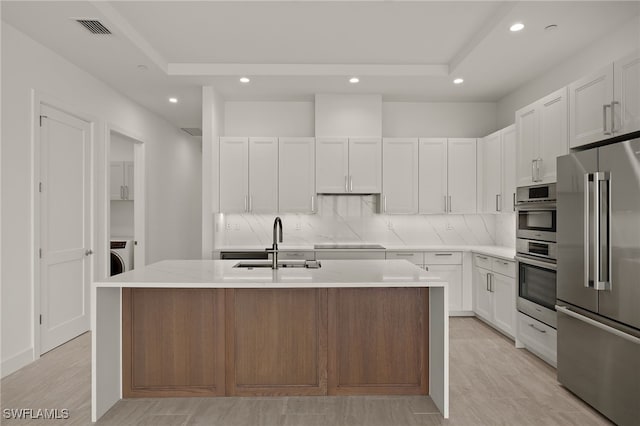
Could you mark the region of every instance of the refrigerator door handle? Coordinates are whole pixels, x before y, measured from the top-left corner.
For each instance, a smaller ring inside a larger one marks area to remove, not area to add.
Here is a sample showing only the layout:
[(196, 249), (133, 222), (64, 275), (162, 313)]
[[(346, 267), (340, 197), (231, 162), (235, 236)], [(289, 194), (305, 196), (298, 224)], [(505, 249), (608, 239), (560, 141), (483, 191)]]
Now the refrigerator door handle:
[[(598, 172), (593, 174), (594, 178), (594, 191), (596, 195), (594, 206), (595, 216), (594, 226), (596, 253), (595, 265), (597, 269), (594, 275), (594, 288), (597, 290), (610, 290), (610, 265), (611, 253), (610, 242), (611, 228), (610, 219), (611, 215), (610, 188), (610, 173), (606, 172)], [(604, 195), (601, 186), (602, 183), (606, 184), (606, 189)], [(606, 206), (602, 203), (606, 201)], [(603, 234), (603, 224), (605, 233)]]
[(584, 257), (583, 261), (584, 271), (584, 286), (588, 288), (593, 288), (590, 274), (591, 270), (590, 263), (591, 244), (590, 233), (590, 184), (592, 181), (592, 174), (587, 172), (584, 176), (584, 207), (583, 211), (584, 229), (583, 241), (584, 245)]
[(556, 311), (586, 323), (600, 329), (604, 331), (615, 335), (626, 340), (636, 344), (640, 345), (640, 338), (634, 336), (587, 317), (583, 315), (577, 313), (571, 310), (564, 306), (556, 305)]

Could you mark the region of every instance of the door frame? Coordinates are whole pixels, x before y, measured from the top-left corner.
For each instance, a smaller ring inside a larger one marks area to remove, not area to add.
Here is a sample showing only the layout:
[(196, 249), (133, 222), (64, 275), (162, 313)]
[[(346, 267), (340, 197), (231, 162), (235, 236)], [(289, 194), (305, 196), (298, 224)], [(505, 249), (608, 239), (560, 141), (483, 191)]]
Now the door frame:
[[(39, 359), (41, 355), (41, 334), (39, 318), (41, 311), (41, 294), (40, 290), (41, 274), (39, 251), (41, 240), (40, 236), (41, 228), (41, 206), (38, 186), (41, 178), (40, 161), (41, 150), (40, 123), (41, 107), (45, 105), (63, 112), (88, 123), (90, 130), (89, 138), (90, 160), (90, 198), (89, 205), (90, 212), (89, 231), (90, 247), (96, 247), (96, 237), (96, 168), (97, 148), (101, 142), (96, 131), (96, 127), (100, 122), (95, 116), (82, 112), (80, 108), (66, 103), (55, 97), (35, 89), (31, 89), (31, 138), (30, 143), (31, 158), (30, 207), (31, 257), (32, 273), (30, 279), (30, 284), (32, 295), (32, 319), (33, 325), (31, 339), (33, 351), (33, 360)], [(95, 256), (91, 256), (89, 263), (89, 269), (90, 281), (87, 285), (91, 286), (95, 278), (96, 264)], [(91, 302), (86, 307), (88, 314), (91, 315)]]
[(103, 169), (105, 173), (104, 178), (103, 196), (104, 208), (102, 212), (106, 222), (102, 228), (104, 246), (104, 250), (98, 253), (104, 267), (100, 274), (101, 277), (108, 277), (110, 273), (107, 267), (110, 263), (110, 250), (108, 244), (111, 234), (110, 223), (110, 199), (109, 194), (111, 149), (111, 138), (112, 132), (131, 140), (134, 145), (134, 192), (135, 196), (134, 205), (134, 239), (136, 243), (134, 247), (134, 253), (135, 265), (146, 265), (146, 243), (147, 227), (146, 214), (147, 208), (146, 189), (146, 145), (143, 139), (136, 134), (111, 123), (107, 123), (105, 127), (105, 151)]

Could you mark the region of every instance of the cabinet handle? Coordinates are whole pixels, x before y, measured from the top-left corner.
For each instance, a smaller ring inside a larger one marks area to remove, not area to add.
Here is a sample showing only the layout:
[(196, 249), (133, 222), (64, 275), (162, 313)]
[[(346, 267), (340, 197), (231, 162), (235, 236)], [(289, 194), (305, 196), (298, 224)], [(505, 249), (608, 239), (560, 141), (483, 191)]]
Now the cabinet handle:
[(607, 129), (607, 108), (611, 108), (613, 106), (610, 104), (606, 104), (604, 105), (603, 106), (603, 134), (606, 135), (610, 135), (612, 134), (610, 130), (609, 132)]
[(614, 134), (616, 133), (615, 122), (615, 105), (619, 105), (619, 102), (617, 101), (613, 101), (611, 104), (611, 133)]
[(451, 256), (454, 254), (452, 253), (435, 253), (435, 256)]
[(512, 200), (513, 208), (512, 206), (513, 211), (516, 211), (516, 193), (512, 193), (513, 202)]
[(387, 197), (385, 196), (383, 196), (383, 212), (387, 213)]
[(314, 213), (315, 213), (315, 196), (311, 196), (311, 212)]
[(348, 192), (349, 191), (348, 186), (348, 177), (349, 176), (345, 175), (345, 192)]
[(487, 273), (486, 276), (486, 289), (489, 293), (490, 292), (489, 281), (489, 273)]
[(413, 253), (395, 253), (395, 256), (400, 257), (412, 257), (413, 255)]
[(535, 164), (537, 160), (536, 159), (532, 159), (531, 168), (532, 181), (534, 182), (538, 181), (536, 179)]
[(123, 199), (124, 199), (124, 186), (121, 186), (120, 189), (120, 198)]
[(490, 292), (494, 292), (493, 279), (493, 274), (491, 273), (489, 273), (490, 278), (489, 283), (490, 283), (489, 288), (490, 288)]
[(452, 211), (452, 199), (451, 195), (448, 196), (449, 205), (449, 209), (448, 210), (450, 214)]
[(477, 255), (476, 257), (484, 260), (488, 260), (488, 258), (484, 256)]
[(349, 191), (352, 192), (353, 192), (353, 180), (351, 174), (349, 177)]
[(546, 330), (541, 329), (537, 328), (534, 324), (529, 324), (529, 326), (533, 328), (535, 330), (541, 333), (546, 333)]
[(501, 211), (499, 209), (499, 196), (500, 195), (496, 194), (495, 199), (496, 206), (495, 207), (496, 212), (497, 212)]

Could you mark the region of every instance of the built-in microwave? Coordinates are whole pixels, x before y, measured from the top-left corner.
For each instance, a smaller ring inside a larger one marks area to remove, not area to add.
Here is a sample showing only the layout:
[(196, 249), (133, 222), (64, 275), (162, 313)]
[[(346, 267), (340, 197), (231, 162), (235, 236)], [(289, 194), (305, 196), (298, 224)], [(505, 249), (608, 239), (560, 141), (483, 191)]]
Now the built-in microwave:
[(548, 184), (517, 188), (517, 225), (516, 234), (517, 238), (544, 241), (556, 241), (557, 222), (556, 213), (556, 188), (554, 183)]

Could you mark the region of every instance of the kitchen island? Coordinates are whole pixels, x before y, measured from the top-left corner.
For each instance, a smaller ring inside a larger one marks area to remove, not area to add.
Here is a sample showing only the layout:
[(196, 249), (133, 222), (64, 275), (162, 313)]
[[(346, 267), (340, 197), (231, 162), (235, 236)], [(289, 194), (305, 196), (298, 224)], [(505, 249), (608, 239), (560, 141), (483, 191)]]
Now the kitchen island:
[(446, 283), (404, 260), (325, 260), (318, 269), (292, 267), (275, 270), (262, 267), (240, 268), (235, 260), (179, 260), (159, 262), (95, 283), (92, 289), (92, 415), (94, 422), (121, 398), (173, 396), (217, 396), (419, 394), (430, 395), (444, 417), (448, 417), (448, 324)]

